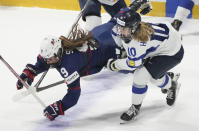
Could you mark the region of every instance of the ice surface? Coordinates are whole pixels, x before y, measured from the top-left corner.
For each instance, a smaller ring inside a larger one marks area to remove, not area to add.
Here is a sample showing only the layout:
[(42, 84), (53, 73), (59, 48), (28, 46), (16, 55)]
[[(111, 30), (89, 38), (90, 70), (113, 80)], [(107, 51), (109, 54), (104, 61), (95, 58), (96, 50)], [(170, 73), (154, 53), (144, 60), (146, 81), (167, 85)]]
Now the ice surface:
[[(182, 25), (181, 33), (185, 34), (183, 37), (183, 43), (185, 50), (185, 55), (182, 63), (172, 70), (181, 73), (180, 81), (182, 85), (176, 104), (172, 107), (166, 105), (165, 95), (161, 94), (160, 89), (151, 85), (145, 98), (139, 115), (136, 121), (131, 122), (125, 125), (120, 125), (120, 114), (130, 106), (131, 100), (131, 87), (133, 76), (129, 74), (125, 74), (115, 73), (105, 70), (95, 75), (81, 79), (82, 94), (77, 105), (65, 112), (65, 116), (59, 117), (54, 121), (50, 122), (43, 115), (43, 108), (36, 102), (31, 95), (16, 103), (12, 101), (12, 96), (17, 93), (15, 85), (17, 80), (2, 62), (0, 62), (0, 83), (1, 87), (0, 96), (0, 131), (11, 131), (15, 130), (20, 131), (102, 131), (160, 131), (178, 130), (183, 131), (199, 131), (199, 87), (197, 82), (199, 81), (199, 64), (198, 60), (199, 40), (199, 35), (187, 35), (192, 32), (199, 32), (199, 20), (188, 20)], [(39, 51), (40, 42), (43, 37), (47, 35), (57, 35), (55, 36), (65, 35), (71, 27), (78, 13), (73, 11), (56, 10), (33, 8), (24, 8), (0, 7), (0, 55), (20, 74), (27, 63), (35, 63), (37, 55)], [(62, 98), (68, 90), (64, 84), (39, 93), (37, 94), (47, 105)], [(44, 79), (42, 85), (50, 84), (57, 81), (62, 80), (58, 73), (54, 70), (51, 70)], [(170, 18), (150, 17), (143, 17), (144, 21), (158, 22), (165, 21), (171, 22)], [(110, 18), (107, 14), (103, 14), (103, 22), (105, 22)], [(37, 81), (40, 76), (38, 76), (35, 81)]]

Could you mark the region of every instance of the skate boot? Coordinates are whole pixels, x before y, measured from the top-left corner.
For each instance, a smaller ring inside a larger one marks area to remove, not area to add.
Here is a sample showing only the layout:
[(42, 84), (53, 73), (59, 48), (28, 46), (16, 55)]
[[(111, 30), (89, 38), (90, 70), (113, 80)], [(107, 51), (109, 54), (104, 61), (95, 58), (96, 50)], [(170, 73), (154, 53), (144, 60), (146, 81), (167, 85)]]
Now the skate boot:
[(137, 105), (133, 105), (133, 103), (130, 108), (125, 112), (122, 114), (120, 118), (122, 118), (120, 119), (124, 121), (122, 122), (133, 120), (131, 119), (136, 119), (134, 118), (138, 115), (141, 105), (142, 104)]
[(175, 103), (179, 90), (180, 86), (181, 86), (180, 83), (177, 82), (177, 81), (179, 78), (180, 74), (178, 73), (179, 74), (174, 74), (172, 80), (171, 86), (167, 91), (167, 95), (166, 100), (168, 105), (171, 106)]
[(174, 28), (178, 31), (179, 31), (181, 24), (182, 26), (182, 21), (181, 21), (177, 19), (175, 19), (171, 24), (173, 27)]
[[(179, 73), (175, 74), (172, 72), (167, 72), (167, 73), (172, 80), (177, 81), (179, 79), (180, 75)], [(166, 94), (168, 90), (169, 89), (161, 89), (161, 92), (164, 94)]]

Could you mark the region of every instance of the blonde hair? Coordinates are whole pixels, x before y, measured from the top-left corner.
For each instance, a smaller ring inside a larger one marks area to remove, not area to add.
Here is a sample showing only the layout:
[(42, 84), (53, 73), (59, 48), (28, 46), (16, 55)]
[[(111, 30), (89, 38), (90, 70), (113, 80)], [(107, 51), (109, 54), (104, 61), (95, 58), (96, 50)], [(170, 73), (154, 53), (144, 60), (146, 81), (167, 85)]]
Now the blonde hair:
[(141, 42), (145, 42), (149, 41), (152, 34), (154, 34), (154, 32), (155, 32), (151, 26), (152, 25), (147, 24), (149, 23), (142, 22), (141, 23), (140, 27), (138, 27), (138, 28), (135, 32), (133, 36), (133, 39), (138, 41)]

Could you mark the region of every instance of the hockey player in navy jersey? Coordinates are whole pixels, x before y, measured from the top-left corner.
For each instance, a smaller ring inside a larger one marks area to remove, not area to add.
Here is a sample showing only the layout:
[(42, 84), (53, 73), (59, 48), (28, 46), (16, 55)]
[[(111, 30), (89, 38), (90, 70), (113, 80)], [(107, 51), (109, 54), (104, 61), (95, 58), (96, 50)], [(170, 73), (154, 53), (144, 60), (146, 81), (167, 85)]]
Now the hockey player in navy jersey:
[[(119, 11), (121, 9), (127, 6), (124, 0), (90, 0), (87, 7), (84, 12), (82, 18), (84, 22), (85, 20), (85, 31), (90, 31), (95, 27), (101, 24), (102, 24), (101, 17), (101, 6), (103, 6), (107, 13), (112, 17), (114, 17)], [(141, 9), (141, 11), (140, 13), (144, 15), (148, 13), (152, 10), (152, 7), (149, 1), (150, 0), (130, 0), (130, 5), (131, 9), (136, 10)], [(88, 0), (79, 0), (79, 4), (81, 9), (83, 9), (87, 1)]]
[[(48, 119), (53, 120), (60, 115), (64, 115), (64, 111), (65, 111), (75, 105), (78, 101), (81, 92), (80, 77), (93, 74), (101, 71), (103, 67), (107, 64), (108, 59), (113, 58), (115, 59), (121, 55), (120, 49), (113, 41), (109, 40), (108, 35), (106, 38), (106, 42), (101, 42), (96, 43), (94, 39), (88, 39), (89, 35), (88, 33), (86, 42), (82, 39), (74, 41), (71, 40), (62, 36), (59, 38), (52, 36), (45, 37), (41, 43), (40, 54), (38, 55), (36, 64), (32, 65), (33, 64), (27, 64), (20, 77), (30, 85), (31, 85), (33, 81), (35, 76), (36, 76), (40, 73), (45, 71), (52, 67), (56, 68), (60, 75), (64, 78), (68, 88), (68, 91), (61, 101), (59, 100), (52, 104), (48, 106), (44, 109), (44, 114)], [(17, 89), (21, 89), (23, 86), (19, 80), (17, 83)], [(68, 45), (72, 43), (72, 46)], [(81, 43), (81, 45), (78, 44)]]
[(180, 63), (183, 57), (184, 52), (183, 48), (181, 44), (181, 37), (179, 33), (169, 24), (161, 23), (156, 24), (150, 23), (141, 22), (141, 18), (139, 14), (134, 11), (130, 10), (127, 8), (122, 10), (117, 14), (115, 18), (116, 24), (112, 29), (112, 35), (117, 45), (123, 47), (126, 51), (128, 57), (121, 59), (110, 59), (107, 65), (108, 68), (113, 71), (117, 71), (122, 69), (129, 70), (134, 70), (133, 78), (132, 93), (132, 104), (128, 110), (121, 115), (121, 120), (128, 121), (135, 118), (138, 114), (144, 98), (147, 92), (149, 82), (165, 90), (167, 94), (166, 100), (168, 105), (171, 106), (175, 103), (177, 95), (178, 90), (180, 85), (177, 81), (179, 74), (168, 73), (168, 71)]

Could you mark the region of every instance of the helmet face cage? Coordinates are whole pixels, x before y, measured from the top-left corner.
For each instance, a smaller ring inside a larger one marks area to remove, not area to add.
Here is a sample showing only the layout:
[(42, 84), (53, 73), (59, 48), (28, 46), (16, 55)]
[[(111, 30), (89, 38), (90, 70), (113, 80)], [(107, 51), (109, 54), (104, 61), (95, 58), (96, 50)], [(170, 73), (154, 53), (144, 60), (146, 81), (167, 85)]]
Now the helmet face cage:
[(51, 64), (51, 67), (56, 67), (60, 65), (61, 63), (61, 61), (63, 53), (63, 48), (61, 48), (63, 47), (59, 48), (57, 54), (54, 54), (56, 58), (57, 57), (59, 59), (57, 63)]
[[(126, 43), (128, 43), (132, 40), (133, 36), (132, 29), (129, 27), (122, 26), (120, 25), (116, 25), (117, 27), (117, 31), (120, 38)], [(125, 35), (121, 33), (120, 28), (120, 27), (125, 28), (129, 28), (131, 31), (129, 36), (125, 36)]]
[(131, 10), (126, 10), (128, 11), (122, 11), (118, 12), (120, 13), (117, 17), (117, 22), (118, 28), (117, 26), (118, 30), (120, 26), (123, 27), (130, 28), (131, 32), (131, 35), (127, 37), (121, 34), (121, 32), (119, 32), (121, 39), (122, 39), (126, 42), (124, 43), (128, 43), (132, 40), (133, 36), (133, 35), (139, 26), (141, 21), (141, 19), (140, 15), (136, 12)]

